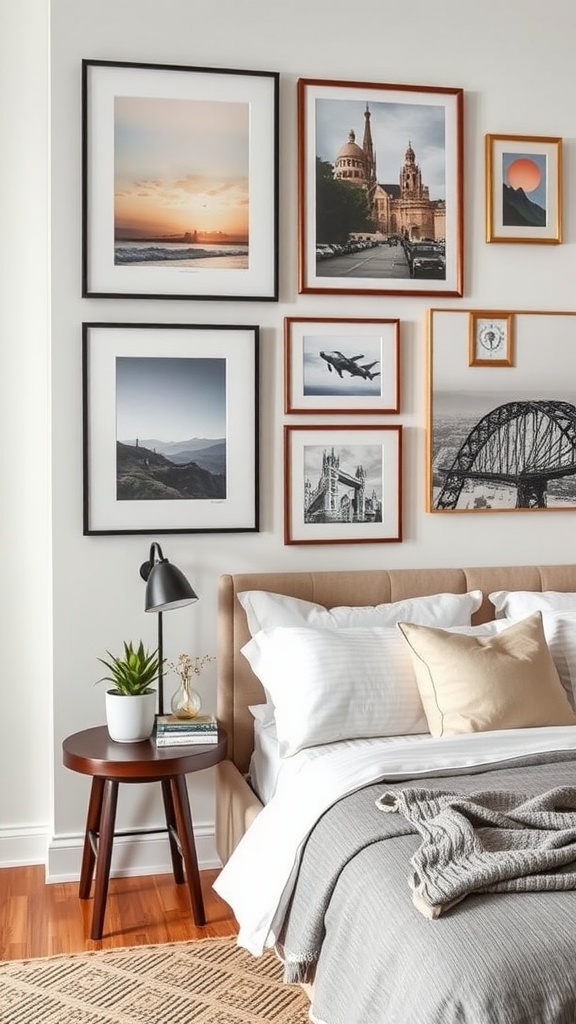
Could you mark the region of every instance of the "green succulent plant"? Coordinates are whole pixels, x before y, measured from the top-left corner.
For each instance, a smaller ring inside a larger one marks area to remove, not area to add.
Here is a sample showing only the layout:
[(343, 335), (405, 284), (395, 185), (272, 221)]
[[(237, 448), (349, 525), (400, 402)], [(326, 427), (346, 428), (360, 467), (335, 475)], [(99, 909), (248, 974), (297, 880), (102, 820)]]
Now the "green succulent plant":
[(103, 663), (111, 674), (102, 677), (97, 682), (108, 681), (113, 683), (115, 692), (126, 696), (143, 694), (150, 691), (152, 682), (157, 678), (160, 666), (160, 662), (157, 649), (151, 652), (145, 650), (141, 640), (136, 650), (131, 642), (124, 642), (124, 654), (116, 657), (107, 651), (110, 661), (101, 658), (97, 659)]

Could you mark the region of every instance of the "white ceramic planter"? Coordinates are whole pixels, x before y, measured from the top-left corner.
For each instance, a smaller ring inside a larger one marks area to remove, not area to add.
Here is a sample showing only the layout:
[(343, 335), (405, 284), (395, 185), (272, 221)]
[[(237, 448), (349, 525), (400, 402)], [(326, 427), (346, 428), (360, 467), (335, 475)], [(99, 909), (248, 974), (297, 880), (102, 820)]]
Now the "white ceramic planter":
[(106, 718), (108, 730), (111, 739), (120, 742), (136, 742), (149, 738), (153, 732), (156, 706), (156, 691), (151, 690), (139, 695), (126, 696), (109, 689), (106, 693)]

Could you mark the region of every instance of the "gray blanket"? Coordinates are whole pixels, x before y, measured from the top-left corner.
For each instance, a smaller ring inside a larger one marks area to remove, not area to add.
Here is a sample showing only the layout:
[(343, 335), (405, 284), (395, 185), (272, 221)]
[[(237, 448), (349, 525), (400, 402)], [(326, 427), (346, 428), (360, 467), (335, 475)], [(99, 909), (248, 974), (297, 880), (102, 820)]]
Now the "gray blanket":
[[(416, 826), (402, 814), (383, 814), (375, 805), (383, 790), (397, 792), (414, 787), (414, 780), (391, 785), (383, 781), (346, 796), (325, 813), (309, 836), (303, 853), (298, 879), (278, 947), (284, 961), (286, 981), (314, 980), (313, 1018), (321, 1024), (576, 1024), (576, 891), (539, 891), (472, 894), (435, 922), (423, 916), (413, 905), (408, 881), (410, 863), (422, 841)], [(488, 791), (515, 794), (510, 802), (576, 786), (576, 754), (546, 756), (545, 763), (528, 763), (466, 775), (418, 779), (418, 786), (429, 791), (469, 794)]]
[(576, 888), (576, 787), (561, 787), (533, 797), (502, 791), (492, 791), (469, 794), (409, 788), (399, 792), (387, 791), (378, 798), (375, 805), (383, 811), (401, 813), (417, 830), (423, 840), (411, 861), (413, 871), (409, 880), (414, 904), (426, 917), (437, 918), (473, 892), (564, 890)]

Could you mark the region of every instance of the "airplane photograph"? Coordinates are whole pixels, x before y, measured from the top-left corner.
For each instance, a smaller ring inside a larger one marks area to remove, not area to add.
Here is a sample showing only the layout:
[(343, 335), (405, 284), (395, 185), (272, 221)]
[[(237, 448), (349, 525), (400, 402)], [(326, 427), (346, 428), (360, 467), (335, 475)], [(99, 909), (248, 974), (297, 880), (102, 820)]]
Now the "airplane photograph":
[(372, 372), (372, 368), (380, 361), (378, 360), (365, 364), (359, 364), (359, 360), (365, 358), (363, 354), (349, 357), (338, 351), (328, 352), (320, 351), (319, 355), (327, 363), (327, 367), (330, 372), (335, 371), (342, 380), (344, 371), (353, 376), (359, 376), (365, 379), (371, 380), (380, 375), (380, 371), (376, 371)]
[(335, 396), (381, 396), (381, 340), (377, 337), (346, 337), (333, 334), (330, 339), (331, 344), (330, 349), (322, 345), (322, 340), (327, 341), (317, 336), (308, 336), (303, 339), (303, 378), (304, 394), (310, 396), (330, 395)]

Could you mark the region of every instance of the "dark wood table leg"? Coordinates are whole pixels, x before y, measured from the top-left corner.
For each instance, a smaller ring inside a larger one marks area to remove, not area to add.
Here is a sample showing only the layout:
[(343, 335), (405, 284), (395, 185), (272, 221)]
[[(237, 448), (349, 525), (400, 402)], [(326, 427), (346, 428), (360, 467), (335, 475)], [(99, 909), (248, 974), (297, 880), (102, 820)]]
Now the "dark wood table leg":
[(118, 783), (110, 779), (104, 779), (103, 795), (100, 822), (100, 827), (96, 865), (94, 896), (94, 903), (91, 935), (91, 939), (100, 939), (102, 936), (111, 862), (118, 793)]
[(177, 824), (175, 815), (174, 804), (169, 779), (163, 779), (161, 782), (162, 794), (168, 831), (171, 858), (174, 877), (177, 884), (184, 884), (185, 878), (182, 857), (177, 839)]
[(100, 828), (100, 822), (104, 784), (104, 778), (93, 777), (87, 815), (79, 888), (79, 898), (84, 899), (90, 898), (90, 893), (95, 861), (95, 838)]
[(194, 920), (197, 925), (202, 925), (206, 924), (194, 837), (192, 818), (190, 808), (185, 775), (172, 776), (170, 781), (179, 840), (185, 867), (187, 882), (189, 890)]

